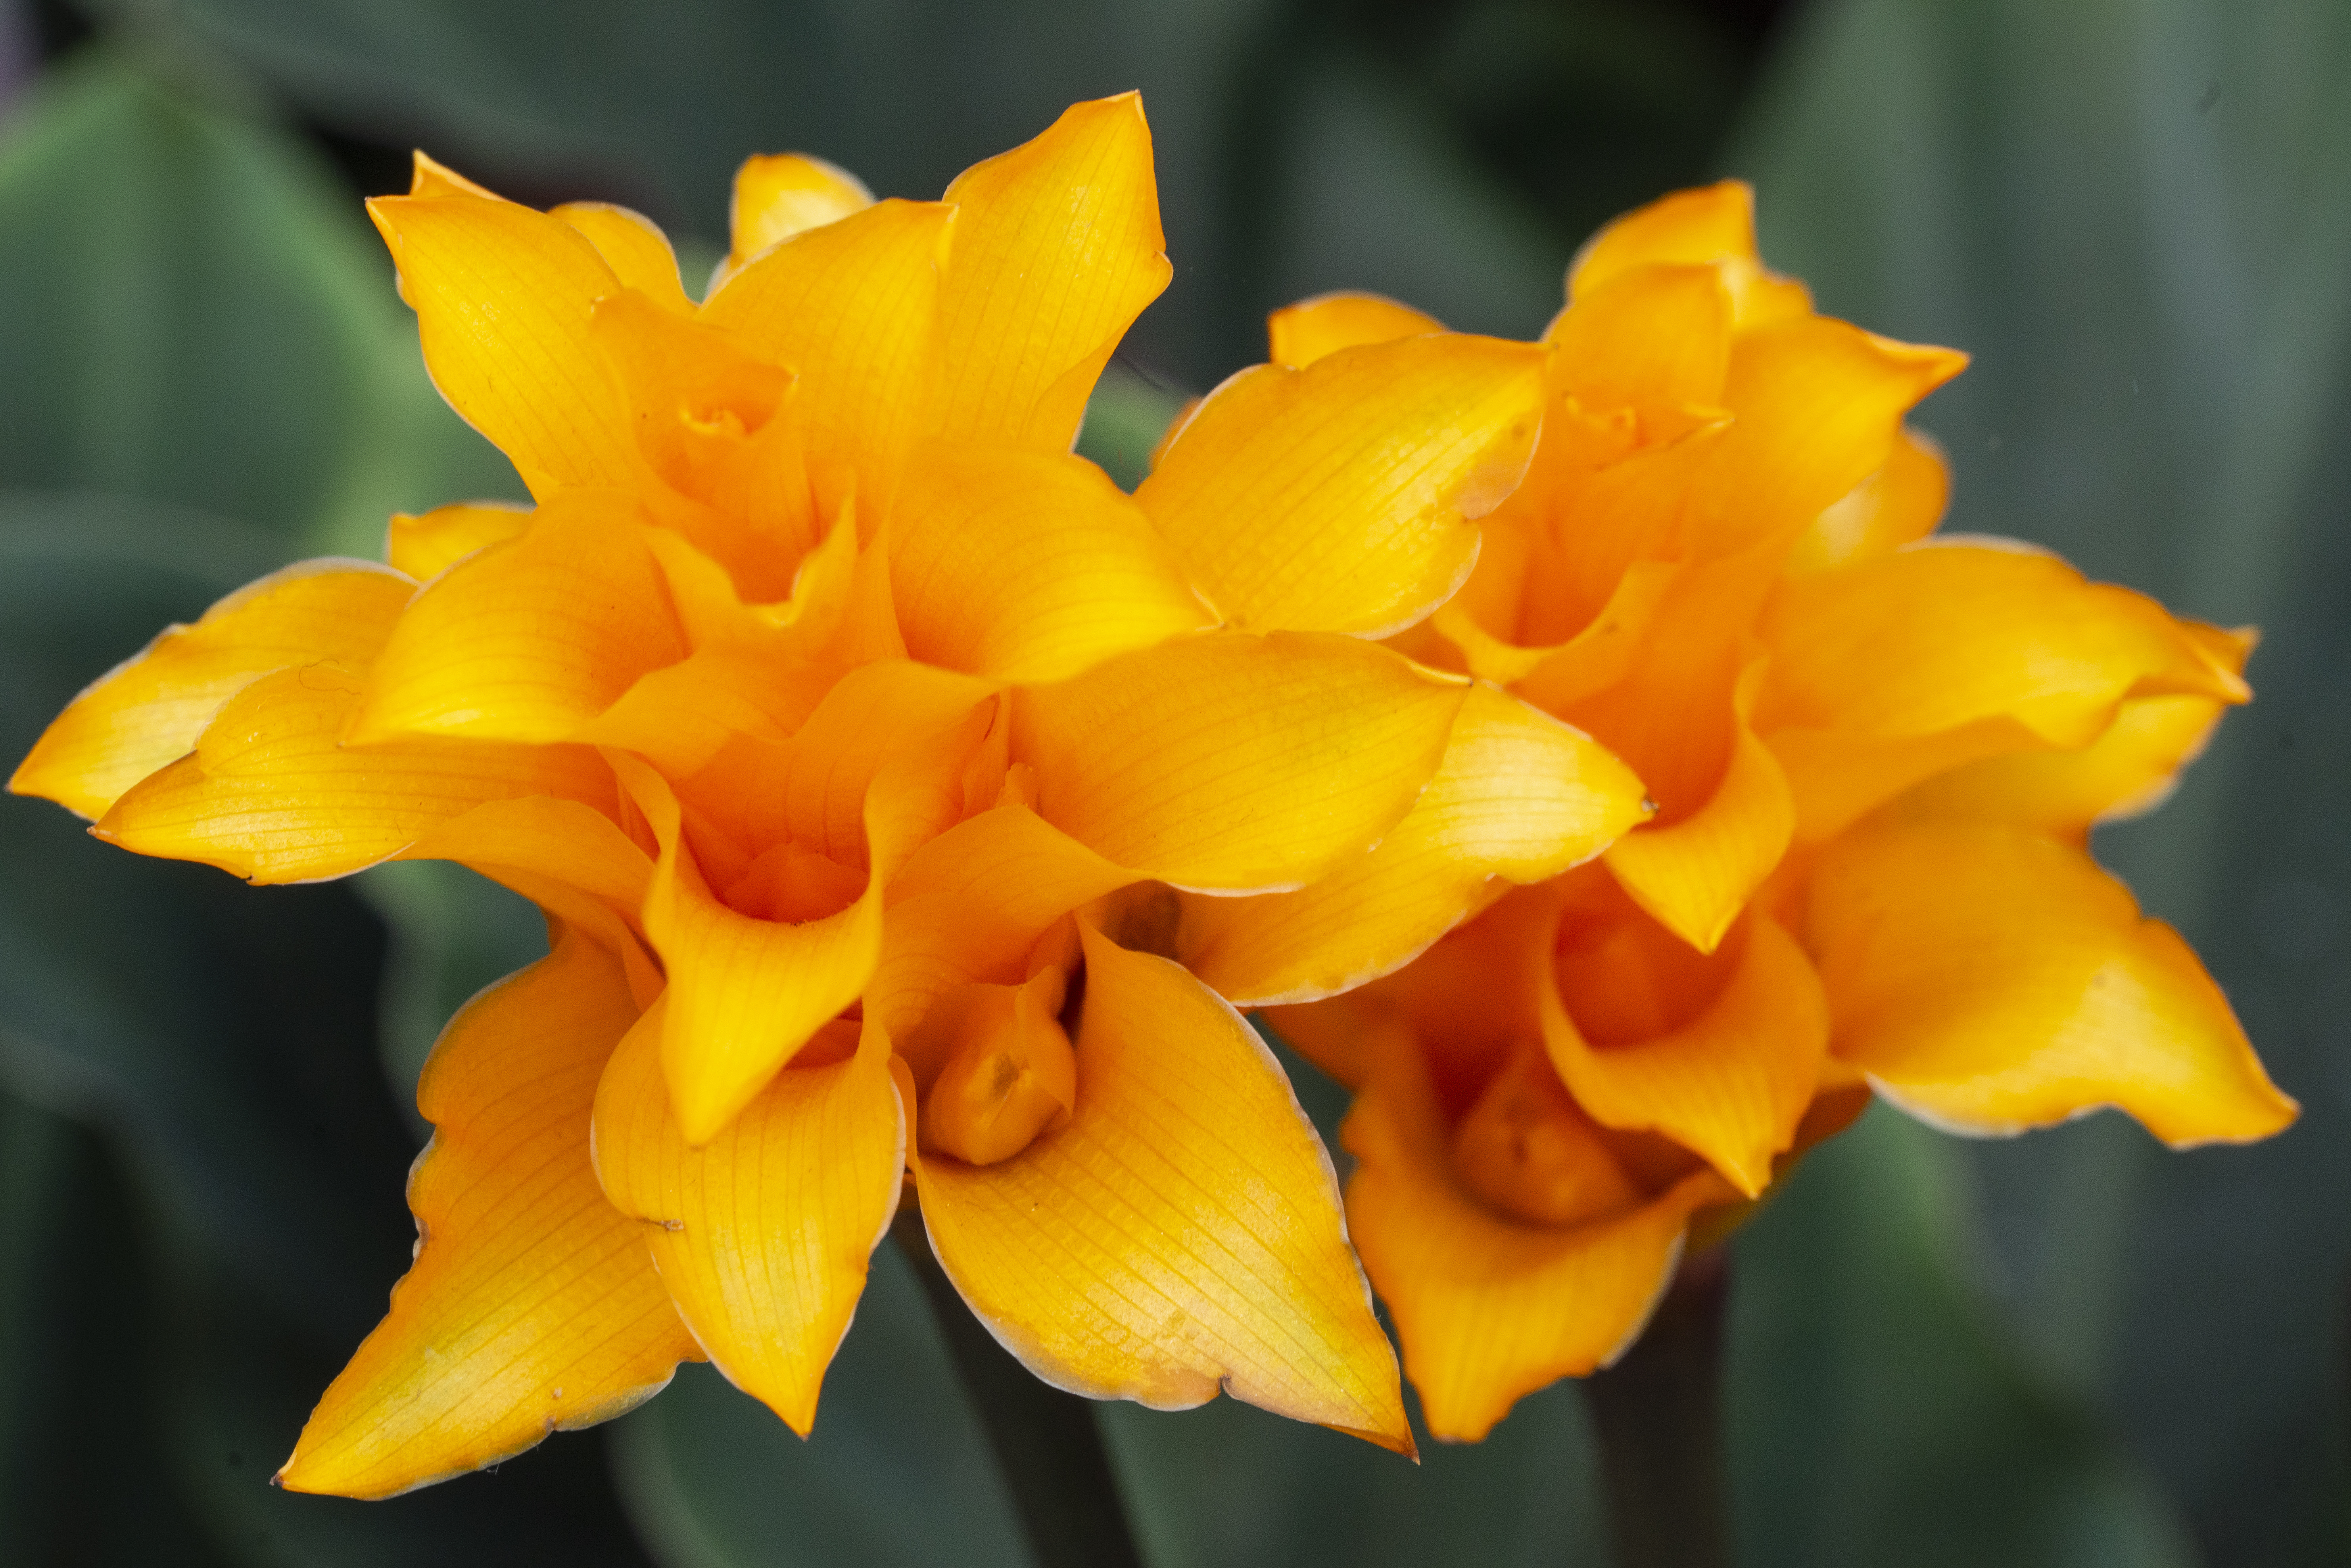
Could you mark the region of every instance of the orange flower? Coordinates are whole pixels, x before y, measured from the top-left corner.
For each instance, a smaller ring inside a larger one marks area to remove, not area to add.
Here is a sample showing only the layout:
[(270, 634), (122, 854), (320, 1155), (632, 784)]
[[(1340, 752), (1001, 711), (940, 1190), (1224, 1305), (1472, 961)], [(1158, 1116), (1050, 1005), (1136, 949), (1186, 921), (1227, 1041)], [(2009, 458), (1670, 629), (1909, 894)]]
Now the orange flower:
[[(697, 306), (653, 225), (619, 208), (516, 206), (420, 158), (411, 195), (373, 203), (439, 387), (524, 475), (536, 509), (466, 505), (392, 522), (388, 565), (311, 561), (256, 583), (114, 672), (60, 716), (11, 782), (96, 818), (99, 837), (273, 883), (337, 876), (392, 857), (455, 859), (535, 899), (550, 917), (551, 956), (472, 1002), (436, 1047), (419, 1091), (437, 1134), (410, 1188), (423, 1239), (388, 1317), (327, 1394), (280, 1479), (296, 1489), (381, 1496), (483, 1464), (649, 1396), (681, 1358), (705, 1355), (802, 1432), (910, 1167), (941, 1264), (998, 1338), (1050, 1383), (1168, 1408), (1235, 1396), (1409, 1449), (1395, 1364), (1346, 1242), (1332, 1167), (1270, 1055), (1228, 1004), (1176, 962), (1176, 894), (1221, 905), (1364, 873), (1446, 802), (1406, 870), (1441, 860), (1443, 874), (1391, 889), (1393, 926), (1421, 946), (1460, 917), (1491, 876), (1537, 881), (1596, 852), (1641, 815), (1639, 784), (1594, 743), (1527, 705), (1369, 640), (1421, 620), (1469, 571), (1484, 513), (1524, 470), (1540, 415), (1541, 350), (1474, 337), (1418, 338), (1240, 376), (1204, 402), (1134, 498), (1069, 451), (1091, 387), (1126, 326), (1166, 282), (1145, 125), (1133, 96), (1076, 106), (1039, 140), (965, 172), (939, 203), (880, 201), (809, 158), (754, 159), (737, 178), (734, 250)], [(1376, 972), (1335, 927), (1229, 939), (1331, 975)]]
[[(1802, 286), (1760, 267), (1746, 187), (1732, 183), (1670, 197), (1604, 229), (1572, 269), (1569, 306), (1546, 330), (1546, 421), (1527, 482), (1484, 524), (1485, 548), (1464, 590), (1397, 642), (1422, 660), (1499, 685), (1604, 742), (1639, 772), (1658, 811), (1591, 864), (1510, 895), (1404, 971), (1342, 998), (1278, 1011), (1278, 1027), (1359, 1093), (1344, 1137), (1361, 1162), (1348, 1192), (1352, 1232), (1395, 1322), (1433, 1432), (1477, 1439), (1524, 1393), (1608, 1363), (1636, 1335), (1694, 1224), (1715, 1235), (1805, 1145), (1848, 1123), (1872, 1091), (1939, 1127), (1999, 1135), (2116, 1105), (2176, 1146), (2268, 1136), (2294, 1117), (2192, 952), (2089, 858), (2091, 826), (2156, 803), (2243, 685), (2251, 636), (2176, 620), (2143, 596), (2086, 581), (2046, 552), (1999, 539), (1930, 538), (1949, 490), (1942, 457), (1902, 416), (1963, 362), (1815, 315)], [(1293, 361), (1436, 325), (1389, 302), (1336, 296), (1276, 316), (1274, 356)]]

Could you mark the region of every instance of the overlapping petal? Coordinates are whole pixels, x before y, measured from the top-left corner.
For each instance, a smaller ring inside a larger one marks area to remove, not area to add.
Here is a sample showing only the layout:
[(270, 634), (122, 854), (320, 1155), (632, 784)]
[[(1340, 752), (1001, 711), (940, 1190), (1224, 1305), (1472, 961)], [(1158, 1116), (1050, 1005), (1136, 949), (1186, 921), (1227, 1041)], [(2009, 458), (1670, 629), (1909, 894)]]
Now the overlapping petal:
[(665, 1087), (664, 1004), (657, 1004), (614, 1053), (594, 1098), (595, 1171), (613, 1206), (634, 1222), (663, 1282), (697, 1343), (730, 1381), (767, 1404), (802, 1437), (812, 1428), (822, 1375), (851, 1321), (873, 1251), (896, 1209), (904, 1162), (904, 1125), (883, 1037), (872, 1033), (841, 1060), (778, 1071), (716, 1135), (698, 1146), (686, 1142)]
[(389, 565), (422, 583), (482, 548), (515, 538), (529, 526), (533, 510), (508, 503), (452, 503), (418, 515), (394, 514), (388, 526), (385, 554)]
[(2294, 1119), (2295, 1103), (2272, 1086), (2222, 995), (2171, 926), (2141, 916), (2130, 894), (2076, 848), (2007, 826), (1959, 823), (1858, 831), (1823, 853), (1806, 904), (1806, 937), (1830, 998), (1836, 1057), (1865, 1071), (1880, 1092), (1922, 1118), (1956, 1131), (1998, 1134), (2057, 1122), (2103, 1105), (2122, 1108), (2174, 1146), (2266, 1137)]
[(1270, 1053), (1233, 1010), (1168, 959), (1122, 950), (1089, 928), (1076, 1113), (1012, 1159), (981, 1168), (928, 1155), (914, 1158), (926, 1229), (949, 1278), (1005, 1346), (1047, 1382), (1096, 1397), (1126, 1397), (1162, 1410), (1196, 1406), (1222, 1392), (1278, 1413), (1355, 1433), (1399, 1451), (1412, 1451), (1393, 1354), (1372, 1314), (1368, 1291), (1348, 1248), (1331, 1164)]
[(240, 590), (211, 607), (195, 624), (169, 626), (138, 653), (93, 683), (49, 726), (7, 782), (11, 792), (48, 798), (87, 818), (99, 819), (132, 785), (190, 752), (225, 704), (257, 678), (287, 666), (322, 664), (352, 673), (364, 672), (388, 636), (415, 586), (398, 571), (359, 561), (317, 560), (298, 563)]
[(1442, 324), (1421, 311), (1378, 295), (1342, 291), (1316, 297), (1272, 312), (1269, 319), (1269, 362), (1300, 370), (1340, 350), (1445, 330)]
[(1185, 888), (1235, 892), (1288, 891), (1323, 874), (1400, 821), (1436, 768), (1468, 688), (1436, 679), (1384, 648), (1332, 635), (1218, 632), (1109, 660), (1069, 682), (1020, 693), (1015, 705), (1014, 753), (1036, 770), (1038, 813), (1113, 862)]
[(1208, 397), (1169, 445), (1136, 496), (1196, 584), (1231, 624), (1253, 630), (1312, 630), (1383, 636), (1417, 621), (1460, 586), (1476, 558), (1479, 533), (1471, 524), (1507, 495), (1524, 471), (1540, 424), (1542, 356), (1535, 346), (1439, 333), (1342, 350), (1297, 371), (1276, 363), (1241, 371)]
[(616, 958), (575, 934), (564, 934), (548, 957), (475, 998), (453, 1019), (428, 1061), (419, 1085), (419, 1108), (436, 1128), (408, 1187), (420, 1234), (414, 1266), (393, 1290), (391, 1311), (325, 1394), (277, 1481), (292, 1490), (381, 1498), (498, 1461), (551, 1435), (617, 1416), (665, 1385), (677, 1361), (700, 1358), (646, 1252), (643, 1227), (608, 1204), (590, 1164), (589, 1112), (608, 1057), (638, 1014)]

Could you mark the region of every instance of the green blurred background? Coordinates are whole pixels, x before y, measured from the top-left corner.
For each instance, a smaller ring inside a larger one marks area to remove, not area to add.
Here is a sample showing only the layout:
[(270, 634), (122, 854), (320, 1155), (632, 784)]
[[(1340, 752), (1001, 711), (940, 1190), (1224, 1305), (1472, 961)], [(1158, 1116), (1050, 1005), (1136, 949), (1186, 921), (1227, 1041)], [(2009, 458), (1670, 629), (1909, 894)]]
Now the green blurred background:
[[(2351, 654), (2351, 7), (2335, 0), (1047, 0), (990, 7), (934, 0), (0, 0), (0, 744), (12, 762), (67, 697), (164, 624), (289, 558), (375, 550), (388, 510), (519, 490), (512, 472), (436, 400), (358, 197), (402, 186), (413, 144), (523, 200), (618, 199), (670, 226), (696, 267), (718, 252), (730, 171), (751, 150), (819, 152), (889, 193), (932, 196), (962, 166), (1035, 133), (1069, 100), (1141, 86), (1154, 129), (1175, 285), (1138, 326), (1090, 422), (1085, 449), (1129, 473), (1173, 400), (1259, 356), (1267, 308), (1338, 286), (1393, 292), (1464, 328), (1531, 336), (1557, 307), (1563, 263), (1598, 221), (1668, 189), (1729, 172), (1757, 183), (1766, 254), (1841, 316), (1977, 356), (1921, 415), (1955, 459), (1955, 528), (2032, 538), (2196, 616), (2264, 627), (2258, 690), (2165, 812), (2101, 837), (2099, 852), (2205, 954), (2304, 1120), (2273, 1144), (2172, 1156), (2111, 1114), (2004, 1145), (1955, 1143), (1880, 1112), (1816, 1155), (1735, 1245), (1726, 1436), (1741, 1568), (1880, 1564), (2310, 1564), (2351, 1562), (2345, 1345), (2351, 1317), (2351, 831), (2345, 828)], [(808, 1445), (700, 1367), (641, 1412), (468, 1479), (381, 1506), (288, 1496), (263, 1484), (407, 1260), (414, 1067), (455, 1003), (542, 946), (530, 912), (463, 873), (402, 865), (333, 886), (268, 890), (104, 850), (53, 806), (0, 799), (0, 1561), (12, 1564), (1022, 1564), (1015, 1516), (917, 1289), (887, 1246)], [(1604, 1563), (1606, 1535), (1583, 1396), (1568, 1385), (1530, 1400), (1481, 1448), (1435, 1449), (1422, 1467), (1224, 1403), (1180, 1416), (1103, 1411), (1128, 1509), (1154, 1565)], [(1301, 1092), (1328, 1128), (1339, 1099), (1301, 1067)]]

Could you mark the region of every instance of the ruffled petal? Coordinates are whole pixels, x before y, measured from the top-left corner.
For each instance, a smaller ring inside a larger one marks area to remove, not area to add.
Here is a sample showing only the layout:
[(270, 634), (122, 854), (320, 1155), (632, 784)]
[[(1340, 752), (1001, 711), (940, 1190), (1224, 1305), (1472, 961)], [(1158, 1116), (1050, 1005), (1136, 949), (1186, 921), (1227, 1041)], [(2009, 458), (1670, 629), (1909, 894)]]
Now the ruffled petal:
[(1609, 223), (1585, 245), (1570, 269), (1570, 294), (1575, 301), (1633, 269), (1657, 265), (1712, 264), (1720, 267), (1742, 327), (1804, 315), (1810, 308), (1810, 295), (1801, 283), (1768, 273), (1760, 265), (1755, 239), (1752, 190), (1744, 182), (1729, 179), (1712, 186), (1675, 193)]
[(360, 681), (332, 665), (284, 669), (248, 685), (222, 708), (192, 752), (125, 792), (92, 830), (96, 835), (139, 853), (205, 862), (259, 883), (298, 882), (340, 876), (398, 854), (433, 829), (486, 800), (542, 794), (580, 800), (606, 812), (618, 809), (611, 772), (591, 750), (568, 747), (517, 747), (429, 737), (371, 747), (344, 747), (339, 738), (360, 698)]
[(1429, 1431), (1445, 1440), (1479, 1441), (1522, 1397), (1566, 1375), (1581, 1375), (1613, 1362), (1636, 1337), (1673, 1273), (1691, 1211), (1732, 1196), (1711, 1171), (1697, 1171), (1653, 1199), (1571, 1226), (1539, 1226), (1499, 1215), (1463, 1187), (1453, 1167), (1445, 1123), (1416, 1055), (1407, 1045), (1388, 1052), (1360, 1093), (1342, 1132), (1345, 1146), (1359, 1161), (1347, 1190), (1348, 1218), (1356, 1245), (1395, 1325)]
[(1824, 509), (1792, 547), (1785, 568), (1792, 572), (1821, 570), (1884, 555), (1933, 532), (1948, 509), (1950, 484), (1949, 465), (1939, 444), (1923, 431), (1904, 427), (1885, 464), (1847, 495)]
[(1314, 630), (1384, 636), (1418, 620), (1461, 586), (1476, 558), (1479, 534), (1470, 521), (1492, 509), (1523, 475), (1541, 423), (1542, 352), (1537, 346), (1444, 333), (1341, 350), (1301, 371), (1270, 364), (1241, 371), (1210, 395), (1169, 446), (1135, 496), (1207, 597), (1233, 624), (1254, 630)]
[(613, 1055), (594, 1100), (594, 1166), (614, 1207), (639, 1222), (663, 1283), (700, 1346), (732, 1383), (761, 1400), (803, 1437), (811, 1430), (823, 1374), (848, 1327), (866, 1279), (870, 1257), (895, 1214), (904, 1164), (904, 1123), (883, 1036), (872, 1031), (842, 1061), (778, 1071), (719, 1134), (699, 1147), (684, 1139), (667, 1095), (660, 1040), (664, 1035), (658, 1004)]
[(532, 744), (565, 741), (611, 705), (643, 673), (684, 659), (689, 651), (656, 561), (622, 497), (570, 493), (546, 502), (520, 538), (476, 554), (435, 580), (410, 605), (373, 668), (367, 694), (345, 738), (354, 745), (425, 735)]
[(925, 1228), (947, 1275), (999, 1341), (1047, 1383), (1096, 1398), (1125, 1397), (1160, 1410), (1196, 1406), (1221, 1392), (1282, 1415), (1345, 1430), (1405, 1453), (1413, 1450), (1393, 1353), (1372, 1313), (1368, 1290), (1348, 1248), (1331, 1164), (1270, 1052), (1234, 1011), (1169, 960), (1122, 950), (1088, 928), (1076, 1111), (1012, 1159), (981, 1168), (942, 1157), (914, 1158)]
[(648, 218), (628, 208), (602, 202), (580, 202), (551, 208), (548, 215), (560, 220), (588, 238), (622, 287), (639, 290), (668, 311), (684, 314), (695, 308), (683, 287), (677, 258), (664, 233)]
[(418, 515), (394, 513), (387, 528), (386, 558), (392, 567), (420, 582), (428, 581), (448, 567), (484, 548), (513, 538), (531, 524), (532, 509), (509, 503), (476, 502), (446, 505)]
[(1835, 1056), (1864, 1071), (1881, 1094), (1937, 1126), (1976, 1134), (2007, 1134), (2113, 1105), (2176, 1147), (2264, 1138), (2293, 1122), (2297, 1106), (2270, 1082), (2219, 988), (2170, 925), (2141, 917), (2131, 894), (2077, 848), (1995, 825), (1955, 824), (1873, 829), (1848, 835), (1824, 852), (1813, 875), (1805, 935), (1830, 998)]
[(616, 959), (582, 937), (565, 934), (549, 956), (475, 998), (449, 1023), (419, 1081), (419, 1108), (436, 1129), (408, 1185), (420, 1236), (413, 1267), (393, 1291), (390, 1312), (326, 1392), (277, 1481), (293, 1490), (381, 1499), (489, 1464), (534, 1446), (554, 1431), (584, 1427), (623, 1413), (667, 1385), (677, 1361), (701, 1358), (646, 1255), (643, 1228), (608, 1203), (590, 1163), (590, 1113), (607, 1058), (638, 1015)]
[(1596, 1047), (1584, 1040), (1556, 982), (1537, 987), (1543, 1038), (1552, 1062), (1584, 1112), (1605, 1127), (1662, 1134), (1704, 1158), (1746, 1197), (1758, 1197), (1771, 1179), (1774, 1157), (1790, 1148), (1820, 1079), (1829, 1040), (1828, 1011), (1819, 980), (1801, 948), (1776, 923), (1758, 914), (1747, 924), (1743, 951), (1714, 1001), (1684, 1026), (1651, 1039)]
[(49, 799), (87, 818), (99, 818), (132, 785), (190, 752), (225, 703), (257, 678), (290, 665), (330, 664), (353, 673), (364, 671), (388, 636), (415, 586), (398, 571), (355, 560), (303, 561), (264, 578), (215, 603), (195, 624), (167, 627), (142, 650), (84, 690), (50, 725), (8, 781), (10, 792)]
[(1436, 768), (1467, 687), (1436, 679), (1388, 651), (1351, 638), (1312, 634), (1214, 632), (1108, 661), (1071, 681), (1020, 693), (1015, 706), (1014, 757), (1036, 768), (1039, 814), (1109, 859), (1144, 875), (1198, 891), (1286, 891), (1304, 884), (1378, 838), (1402, 818)]
[(939, 298), (930, 429), (941, 434), (1055, 450), (1071, 447), (1096, 379), (1131, 322), (1164, 289), (1172, 274), (1159, 220), (1150, 135), (1138, 93), (1072, 105), (1039, 138), (967, 170), (949, 187), (943, 200), (961, 208)]
[(1386, 298), (1368, 293), (1340, 291), (1315, 297), (1272, 312), (1269, 319), (1270, 362), (1300, 370), (1341, 350), (1446, 330), (1442, 323), (1426, 314)]
[(565, 221), (510, 203), (459, 194), (372, 199), (367, 205), (399, 268), (402, 292), (417, 314), (424, 356), (436, 385), (459, 413), (507, 453), (537, 496), (564, 486), (632, 486), (637, 475), (624, 398), (588, 337), (592, 306), (622, 286), (590, 239)]
[(1597, 853), (1645, 815), (1642, 785), (1622, 763), (1590, 738), (1488, 685), (1474, 687), (1457, 718), (1441, 765), (1410, 811), (1369, 853), (1298, 892), (1243, 899), (1186, 896), (1177, 954), (1198, 977), (1239, 1007), (1300, 1003), (1337, 993), (1403, 966), (1492, 897), (1494, 878), (1523, 884), (1542, 881)]
[(917, 659), (1009, 682), (1052, 682), (1073, 676), (1103, 659), (1216, 624), (1139, 507), (1091, 463), (1063, 454), (939, 444), (925, 448), (893, 513), (888, 538), (893, 600), (909, 653)]

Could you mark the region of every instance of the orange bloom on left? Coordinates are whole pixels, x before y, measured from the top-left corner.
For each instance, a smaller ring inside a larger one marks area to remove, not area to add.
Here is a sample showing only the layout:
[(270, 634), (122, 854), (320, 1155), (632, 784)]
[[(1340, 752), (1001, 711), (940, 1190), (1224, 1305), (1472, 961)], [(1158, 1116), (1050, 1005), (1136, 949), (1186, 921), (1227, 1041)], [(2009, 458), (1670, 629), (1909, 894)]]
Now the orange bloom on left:
[(94, 818), (99, 838), (274, 883), (338, 876), (394, 857), (455, 859), (534, 899), (549, 916), (550, 956), (473, 1000), (444, 1031), (419, 1088), (436, 1135), (410, 1182), (420, 1249), (386, 1318), (325, 1396), (279, 1479), (293, 1489), (381, 1497), (482, 1465), (650, 1396), (682, 1359), (705, 1356), (801, 1433), (908, 1177), (944, 1270), (1006, 1347), (1058, 1386), (1169, 1408), (1234, 1396), (1409, 1449), (1396, 1368), (1347, 1241), (1329, 1160), (1262, 1043), (1176, 953), (1179, 904), (1343, 883), (1426, 797), (1490, 819), (1539, 779), (1545, 812), (1510, 831), (1447, 835), (1445, 877), (1389, 876), (1390, 918), (1366, 955), (1337, 928), (1280, 960), (1355, 979), (1394, 966), (1507, 883), (1540, 880), (1599, 852), (1643, 815), (1639, 782), (1601, 747), (1499, 690), (1426, 668), (1375, 640), (1427, 614), (1471, 570), (1476, 528), (1527, 465), (1543, 395), (1540, 349), (1451, 335), (1369, 347), (1311, 371), (1249, 371), (1205, 400), (1132, 498), (1070, 450), (1093, 382), (1130, 322), (1168, 279), (1139, 99), (1076, 105), (1038, 140), (966, 172), (938, 203), (882, 201), (815, 159), (754, 158), (737, 180), (734, 249), (697, 304), (657, 229), (614, 206), (525, 209), (421, 159), (410, 195), (371, 203), (444, 395), (516, 463), (536, 507), (458, 506), (392, 521), (386, 564), (313, 560), (258, 581), (105, 676), (58, 718), (10, 782)]

